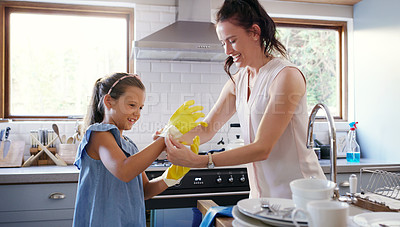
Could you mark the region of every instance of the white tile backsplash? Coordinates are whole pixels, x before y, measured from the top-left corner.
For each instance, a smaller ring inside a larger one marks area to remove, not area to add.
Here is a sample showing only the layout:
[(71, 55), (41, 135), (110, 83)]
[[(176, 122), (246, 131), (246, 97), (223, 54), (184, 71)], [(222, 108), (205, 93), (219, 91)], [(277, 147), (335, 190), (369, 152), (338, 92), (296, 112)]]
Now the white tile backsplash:
[[(152, 62), (151, 65), (151, 71), (154, 72), (171, 72), (171, 63), (167, 62)], [(141, 62), (142, 61), (137, 61), (137, 64), (140, 64)]]
[(211, 64), (209, 63), (195, 63), (191, 64), (191, 72), (196, 73), (210, 73), (211, 71)]
[(180, 73), (161, 73), (161, 82), (164, 83), (179, 83), (181, 81), (181, 77)]
[(172, 62), (171, 65), (172, 72), (176, 72), (187, 73), (191, 72), (191, 65), (186, 63), (176, 63)]
[(184, 83), (190, 83), (188, 84), (195, 83), (201, 83), (201, 74), (199, 73), (183, 73), (181, 77), (181, 82)]

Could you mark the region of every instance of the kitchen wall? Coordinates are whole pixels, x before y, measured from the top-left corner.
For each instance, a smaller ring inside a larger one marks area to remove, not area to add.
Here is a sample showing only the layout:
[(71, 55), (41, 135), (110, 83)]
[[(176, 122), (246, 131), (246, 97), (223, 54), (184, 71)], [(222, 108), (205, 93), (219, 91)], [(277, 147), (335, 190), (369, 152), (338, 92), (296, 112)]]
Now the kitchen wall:
[(396, 142), (399, 138), (400, 120), (400, 91), (399, 87), (400, 81), (400, 68), (398, 65), (400, 49), (400, 16), (399, 12), (400, 6), (400, 1), (396, 0), (363, 0), (354, 6), (354, 55), (355, 85), (354, 89), (355, 97), (355, 119), (359, 122), (358, 139), (361, 147), (362, 157), (366, 157), (388, 161), (400, 162), (399, 148)]
[[(156, 130), (162, 127), (168, 120), (171, 114), (185, 101), (191, 99), (204, 106), (204, 113), (208, 113), (218, 97), (220, 90), (228, 78), (223, 71), (221, 63), (182, 62), (160, 61), (148, 61), (140, 60), (135, 63), (135, 72), (141, 76), (147, 90), (146, 106), (143, 112), (142, 117), (132, 130), (126, 133), (131, 138), (138, 144), (139, 148), (143, 148), (152, 141), (151, 135)], [(135, 39), (139, 39), (174, 22), (176, 18), (177, 8), (170, 0), (164, 4), (159, 4), (157, 0), (150, 1), (151, 5), (138, 0), (102, 1), (92, 1), (74, 0), (69, 2), (75, 4), (87, 4), (116, 5), (124, 7), (130, 7), (135, 9)], [(353, 10), (352, 6), (345, 6), (268, 1), (261, 1), (264, 6), (271, 16), (280, 17), (340, 20), (345, 20), (349, 22), (349, 30), (352, 31)], [(6, 125), (11, 125), (13, 129), (12, 139), (25, 140), (28, 148), (30, 141), (28, 133), (31, 129), (46, 128), (50, 129), (53, 122), (13, 122), (0, 125), (3, 129)], [(199, 150), (217, 149), (216, 143), (223, 137), (226, 139), (229, 127), (226, 124), (210, 143), (201, 146)], [(318, 138), (324, 142), (328, 142), (326, 123), (317, 123), (314, 128)], [(58, 122), (62, 134), (73, 135), (75, 122)], [(212, 0), (212, 17), (223, 0)], [(350, 89), (349, 93), (350, 101), (350, 117), (354, 114), (353, 105), (354, 95)], [(347, 128), (347, 123), (337, 123), (337, 128), (341, 130)], [(231, 139), (239, 132), (234, 128), (229, 134)], [(235, 115), (230, 122), (238, 122)], [(43, 2), (56, 2), (51, 0), (37, 0)], [(355, 81), (350, 73), (349, 82)], [(352, 48), (352, 37), (350, 37), (350, 47)], [(348, 68), (352, 71), (352, 63)], [(350, 61), (352, 61), (351, 52), (350, 50)]]

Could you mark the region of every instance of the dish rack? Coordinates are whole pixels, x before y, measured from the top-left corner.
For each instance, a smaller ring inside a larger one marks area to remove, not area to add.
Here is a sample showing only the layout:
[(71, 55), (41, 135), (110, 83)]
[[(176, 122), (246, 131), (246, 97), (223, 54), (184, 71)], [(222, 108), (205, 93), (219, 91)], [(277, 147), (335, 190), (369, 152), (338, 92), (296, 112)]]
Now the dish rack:
[[(357, 206), (373, 211), (385, 211), (400, 212), (400, 166), (390, 166), (386, 167), (365, 167), (360, 169), (360, 187), (361, 193), (357, 193), (355, 196), (357, 200), (353, 203)], [(367, 172), (371, 175), (366, 183), (365, 179), (369, 177), (363, 177)]]

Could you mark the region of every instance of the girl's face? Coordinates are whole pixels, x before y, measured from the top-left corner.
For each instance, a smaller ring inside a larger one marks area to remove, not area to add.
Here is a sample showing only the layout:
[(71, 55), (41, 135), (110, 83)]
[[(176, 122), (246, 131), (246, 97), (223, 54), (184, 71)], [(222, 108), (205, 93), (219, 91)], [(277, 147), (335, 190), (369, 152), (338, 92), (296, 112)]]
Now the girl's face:
[(233, 61), (235, 62), (237, 67), (252, 66), (252, 63), (259, 57), (254, 53), (258, 53), (261, 49), (259, 42), (259, 35), (255, 32), (249, 32), (239, 26), (237, 26), (226, 20), (217, 24), (216, 29), (217, 35), (223, 46), (226, 54), (233, 57)]
[(107, 108), (109, 112), (109, 122), (117, 126), (121, 130), (119, 131), (126, 130), (130, 130), (135, 122), (140, 118), (142, 107), (143, 109), (145, 98), (145, 93), (141, 88), (131, 86), (126, 88), (125, 93), (116, 100), (112, 99), (110, 103), (111, 108)]

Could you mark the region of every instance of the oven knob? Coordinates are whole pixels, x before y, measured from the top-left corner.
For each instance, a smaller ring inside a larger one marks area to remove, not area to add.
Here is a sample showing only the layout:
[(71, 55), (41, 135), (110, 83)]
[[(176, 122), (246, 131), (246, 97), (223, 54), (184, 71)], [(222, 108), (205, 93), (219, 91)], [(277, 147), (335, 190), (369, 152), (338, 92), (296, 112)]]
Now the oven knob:
[(241, 178), (240, 177), (240, 182), (244, 183), (246, 180), (243, 174)]
[(233, 183), (234, 180), (232, 175), (230, 175), (230, 178), (228, 180), (229, 183)]
[(217, 183), (222, 183), (222, 179), (219, 175), (218, 178), (216, 180)]

